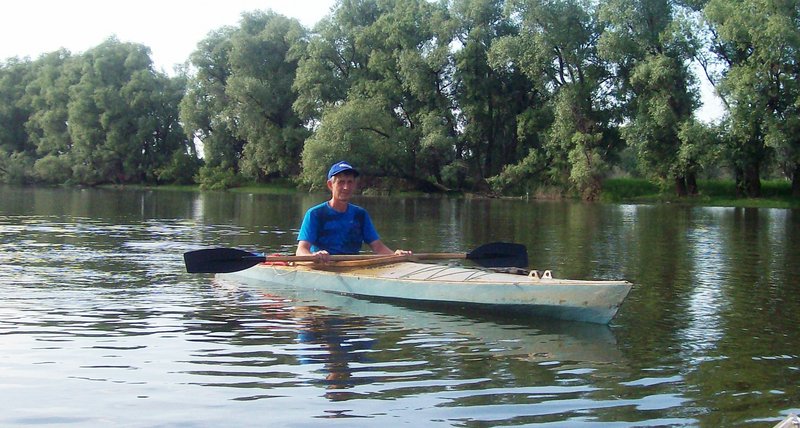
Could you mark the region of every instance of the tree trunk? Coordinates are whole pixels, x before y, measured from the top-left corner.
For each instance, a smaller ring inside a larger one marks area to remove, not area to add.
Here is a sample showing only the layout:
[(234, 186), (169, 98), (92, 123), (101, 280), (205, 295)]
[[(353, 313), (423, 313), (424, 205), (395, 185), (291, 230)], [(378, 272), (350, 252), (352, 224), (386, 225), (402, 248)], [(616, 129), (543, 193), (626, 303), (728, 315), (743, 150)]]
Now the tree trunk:
[(677, 196), (682, 198), (687, 196), (687, 187), (686, 180), (684, 176), (676, 176), (674, 179), (675, 187), (675, 191)]
[(694, 196), (698, 195), (698, 191), (697, 178), (695, 172), (687, 173), (686, 179), (687, 191), (690, 196)]
[(588, 185), (582, 191), (582, 196), (585, 201), (596, 201), (599, 197), (602, 191), (602, 180), (598, 177), (593, 177)]
[(745, 196), (749, 198), (757, 198), (761, 196), (760, 170), (759, 163), (753, 162), (744, 167), (744, 186)]
[(735, 198), (743, 198), (745, 194), (744, 185), (744, 175), (742, 167), (734, 166), (735, 184)]
[(792, 174), (792, 197), (800, 198), (800, 163), (795, 163), (794, 170)]

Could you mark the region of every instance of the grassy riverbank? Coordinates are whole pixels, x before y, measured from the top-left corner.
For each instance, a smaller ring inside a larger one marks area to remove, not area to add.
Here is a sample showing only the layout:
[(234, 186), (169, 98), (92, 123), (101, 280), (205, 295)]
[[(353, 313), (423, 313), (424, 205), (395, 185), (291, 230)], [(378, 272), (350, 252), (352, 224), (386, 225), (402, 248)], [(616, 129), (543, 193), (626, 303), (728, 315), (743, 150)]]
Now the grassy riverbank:
[(766, 208), (800, 208), (800, 199), (791, 197), (791, 183), (784, 180), (762, 180), (762, 198), (736, 198), (735, 182), (731, 180), (698, 180), (699, 195), (681, 198), (675, 196), (673, 189), (662, 189), (656, 184), (643, 179), (619, 178), (607, 180), (604, 184), (601, 200), (605, 202), (626, 203), (676, 203), (709, 206), (755, 207)]
[[(762, 180), (762, 197), (756, 199), (736, 198), (735, 183), (731, 180), (702, 180), (698, 181), (699, 195), (691, 197), (680, 198), (674, 195), (673, 189), (661, 189), (657, 184), (643, 179), (625, 178), (608, 179), (604, 184), (600, 198), (601, 202), (646, 204), (673, 203), (708, 206), (754, 207), (767, 208), (800, 208), (800, 199), (791, 197), (791, 184), (783, 180)], [(271, 194), (291, 194), (301, 191), (289, 180), (262, 184), (251, 184), (227, 190), (238, 193)], [(199, 191), (199, 187), (195, 185), (175, 186), (158, 186), (158, 190), (185, 191)], [(406, 196), (417, 196), (423, 194), (418, 192), (398, 192), (391, 195)], [(126, 188), (150, 188), (146, 186), (126, 186)], [(366, 194), (376, 194), (367, 190)]]

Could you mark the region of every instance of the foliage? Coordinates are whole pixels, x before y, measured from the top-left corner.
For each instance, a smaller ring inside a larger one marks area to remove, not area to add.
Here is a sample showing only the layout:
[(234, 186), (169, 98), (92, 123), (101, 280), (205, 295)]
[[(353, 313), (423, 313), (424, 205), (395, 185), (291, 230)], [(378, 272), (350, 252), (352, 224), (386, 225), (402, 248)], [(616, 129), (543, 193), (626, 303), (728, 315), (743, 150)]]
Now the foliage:
[(730, 108), (727, 159), (736, 174), (738, 193), (752, 197), (759, 196), (761, 191), (760, 178), (765, 163), (777, 158), (782, 162), (788, 175), (792, 176), (795, 194), (800, 196), (800, 164), (797, 153), (800, 146), (797, 115), (800, 74), (796, 66), (800, 45), (800, 31), (797, 25), (800, 13), (797, 3), (767, 0), (743, 0), (735, 2), (712, 0), (705, 7), (705, 14), (715, 31), (709, 50), (724, 67), (719, 76), (719, 91)]
[(48, 154), (36, 160), (33, 165), (34, 177), (41, 182), (53, 184), (62, 184), (70, 182), (72, 175), (72, 166), (70, 157), (67, 155)]
[[(465, 159), (473, 171), (471, 175), (478, 178), (491, 177), (501, 172), (504, 166), (519, 162), (537, 140), (529, 138), (525, 132), (519, 132), (522, 120), (529, 116), (535, 105), (541, 102), (540, 93), (534, 90), (533, 83), (517, 67), (508, 67), (505, 61), (491, 60), (493, 42), (518, 35), (518, 28), (511, 19), (503, 15), (503, 2), (498, 0), (468, 0), (454, 3), (452, 7), (454, 19), (457, 24), (456, 40), (464, 47), (454, 53), (456, 90), (455, 94), (460, 113), (459, 124), (463, 131), (460, 145), (456, 153), (456, 158)], [(454, 185), (461, 187), (465, 184), (464, 177), (461, 173)]]
[[(307, 141), (303, 156), (303, 182), (309, 184), (320, 180), (314, 173), (322, 169), (317, 162), (325, 159), (335, 161), (336, 154), (324, 155), (327, 150), (341, 154), (347, 153), (352, 162), (369, 166), (369, 173), (421, 181), (430, 180), (442, 184), (442, 169), (456, 159), (456, 132), (455, 108), (452, 95), (452, 57), (450, 53), (451, 24), (443, 5), (420, 0), (404, 1), (383, 1), (341, 2), (333, 14), (318, 25), (318, 34), (308, 42), (307, 52), (320, 54), (306, 57), (299, 65), (295, 88), (299, 91), (295, 109), (313, 123), (321, 123), (315, 135)], [(381, 148), (376, 152), (362, 152), (366, 148)], [(364, 159), (370, 163), (361, 163), (352, 159)], [(368, 111), (358, 111), (363, 106), (368, 106)]]
[(156, 170), (156, 175), (159, 182), (178, 184), (185, 185), (195, 183), (195, 178), (203, 164), (201, 159), (198, 158), (195, 153), (189, 153), (182, 149), (178, 149), (172, 155), (170, 162), (162, 167)]
[(34, 65), (29, 61), (23, 61), (16, 59), (11, 59), (0, 68), (0, 152), (15, 153), (29, 153), (34, 151), (33, 146), (29, 143), (29, 139), (24, 129), (24, 125), (31, 113), (29, 107), (25, 105), (24, 100), (25, 89), (30, 79)]
[(291, 88), (296, 74), (297, 60), (290, 55), (290, 51), (299, 49), (305, 38), (305, 31), (297, 21), (269, 12), (244, 13), (238, 28), (225, 28), (212, 34), (199, 44), (199, 49), (192, 55), (191, 62), (197, 69), (196, 76), (190, 81), (188, 93), (181, 104), (181, 114), (192, 135), (203, 141), (206, 161), (210, 167), (232, 168), (235, 173), (260, 181), (272, 176), (292, 176), (299, 173), (300, 167), (298, 160), (305, 140), (309, 134), (301, 118), (292, 112), (291, 107), (296, 97)]
[(25, 174), (14, 173), (16, 166), (6, 169), (4, 181), (34, 181), (57, 184), (62, 183), (88, 184), (156, 182), (155, 171), (167, 163), (175, 149), (190, 149), (178, 120), (177, 104), (184, 91), (183, 79), (172, 79), (153, 71), (148, 48), (111, 39), (79, 56), (73, 56), (63, 50), (44, 55), (32, 62), (14, 62), (0, 69), (0, 75), (4, 76), (0, 88), (6, 108), (7, 114), (0, 110), (0, 120), (8, 119), (0, 136), (0, 143), (8, 154), (7, 159), (24, 159)]
[(236, 187), (242, 183), (240, 176), (238, 176), (232, 168), (219, 166), (204, 165), (199, 170), (196, 180), (200, 185), (201, 189), (208, 190), (222, 190), (234, 187)]
[(255, 12), (243, 15), (240, 28), (232, 35), (229, 59), (231, 74), (227, 81), (225, 90), (230, 100), (229, 115), (236, 118), (238, 123), (230, 128), (239, 139), (247, 142), (244, 147), (240, 166), (245, 175), (258, 180), (271, 175), (291, 176), (298, 174), (300, 165), (297, 160), (302, 150), (302, 144), (309, 133), (303, 126), (303, 121), (290, 109), (296, 97), (291, 90), (298, 62), (287, 57), (293, 45), (303, 38), (305, 32), (298, 22), (273, 13)]
[(543, 134), (541, 152), (527, 155), (540, 161), (546, 159), (549, 164), (548, 178), (554, 183), (568, 184), (588, 199), (594, 199), (598, 194), (603, 179), (609, 169), (609, 163), (621, 147), (617, 133), (611, 127), (616, 114), (607, 87), (602, 83), (610, 78), (610, 67), (598, 54), (596, 40), (604, 28), (593, 3), (568, 0), (540, 3), (521, 1), (509, 1), (508, 5), (511, 15), (519, 17), (519, 35), (507, 37), (497, 46), (495, 63), (510, 62), (540, 89), (553, 113), (553, 122)]
[[(111, 38), (80, 55), (60, 49), (33, 60), (12, 58), (0, 64), (0, 181), (21, 183), (124, 184), (200, 183), (202, 188), (225, 189), (246, 183), (295, 182), (312, 189), (322, 187), (329, 164), (343, 158), (355, 163), (371, 183), (399, 182), (420, 189), (528, 194), (539, 191), (598, 199), (611, 176), (644, 176), (661, 189), (672, 187), (677, 197), (707, 194), (699, 177), (731, 172), (739, 195), (757, 196), (765, 192), (762, 177), (791, 178), (794, 197), (800, 196), (800, 74), (797, 64), (800, 40), (798, 3), (769, 0), (610, 0), (602, 2), (587, 0), (340, 0), (312, 30), (269, 10), (244, 13), (237, 25), (216, 29), (200, 42), (183, 70), (170, 77), (153, 70), (148, 47)], [(692, 63), (700, 64), (728, 109), (720, 123), (706, 124), (695, 119), (699, 90)]]
[(761, 199), (737, 198), (737, 183), (733, 180), (699, 180), (699, 184), (703, 191), (699, 194), (690, 198), (677, 198), (673, 192), (662, 188), (656, 183), (645, 179), (616, 178), (605, 181), (601, 199), (606, 202), (627, 203), (678, 202), (706, 206), (766, 207), (779, 208), (800, 208), (800, 202), (792, 196), (791, 183), (785, 180), (764, 180), (763, 185), (763, 194)]
[(37, 160), (34, 167), (37, 178), (42, 182), (54, 184), (66, 183), (72, 181), (72, 168), (73, 160), (71, 153), (73, 145), (68, 126), (68, 105), (70, 101), (70, 88), (79, 82), (81, 75), (80, 60), (72, 56), (68, 51), (62, 50), (40, 56), (33, 71), (33, 79), (26, 87), (25, 102), (31, 106), (32, 112), (24, 126), (32, 145), (36, 147)]
[(655, 183), (649, 180), (644, 179), (622, 178), (616, 178), (605, 181), (601, 198), (603, 201), (618, 202), (629, 200), (640, 197), (644, 197), (658, 195), (661, 191), (660, 187)]
[(603, 56), (614, 62), (620, 76), (615, 83), (615, 96), (623, 101), (626, 114), (631, 120), (621, 130), (623, 138), (636, 151), (641, 170), (646, 172), (653, 179), (663, 182), (674, 181), (678, 196), (696, 192), (696, 177), (699, 159), (691, 157), (696, 151), (683, 146), (688, 142), (680, 138), (680, 129), (694, 120), (692, 116), (697, 104), (694, 78), (689, 69), (689, 59), (695, 55), (690, 32), (684, 31), (688, 24), (681, 16), (679, 3), (671, 0), (640, 0), (632, 1), (614, 0), (604, 3), (601, 15), (607, 26), (598, 43)]
[(225, 116), (229, 101), (225, 91), (227, 80), (231, 74), (228, 59), (231, 48), (231, 36), (235, 29), (227, 27), (211, 33), (198, 44), (198, 50), (192, 53), (189, 61), (195, 68), (194, 76), (188, 81), (186, 93), (180, 103), (180, 119), (191, 138), (200, 140), (203, 144), (204, 158), (207, 166), (214, 167), (221, 166), (225, 168), (238, 166), (237, 161), (243, 149), (244, 142), (234, 137), (234, 123), (227, 121)]
[(167, 78), (153, 71), (148, 49), (144, 46), (118, 42), (114, 39), (110, 39), (83, 55), (81, 59), (82, 74), (78, 83), (70, 87), (70, 99), (68, 106), (69, 133), (72, 140), (73, 172), (79, 182), (90, 184), (103, 183), (154, 182), (154, 170), (166, 163), (176, 148), (183, 143), (182, 130), (177, 122), (177, 109), (162, 111), (162, 105), (177, 105), (176, 95), (183, 91), (179, 86), (173, 93), (167, 83)]
[(394, 142), (403, 137), (404, 128), (396, 127), (396, 118), (388, 113), (383, 103), (376, 99), (358, 99), (331, 109), (326, 109), (320, 126), (311, 138), (307, 141), (302, 155), (303, 171), (301, 182), (312, 188), (324, 188), (327, 171), (331, 164), (343, 158), (358, 166), (362, 173), (368, 175), (388, 175), (389, 171), (400, 172), (395, 164), (404, 155)]
[(20, 152), (8, 153), (0, 152), (0, 176), (3, 182), (21, 185), (33, 181), (33, 177), (31, 173), (33, 162), (32, 157), (26, 153)]

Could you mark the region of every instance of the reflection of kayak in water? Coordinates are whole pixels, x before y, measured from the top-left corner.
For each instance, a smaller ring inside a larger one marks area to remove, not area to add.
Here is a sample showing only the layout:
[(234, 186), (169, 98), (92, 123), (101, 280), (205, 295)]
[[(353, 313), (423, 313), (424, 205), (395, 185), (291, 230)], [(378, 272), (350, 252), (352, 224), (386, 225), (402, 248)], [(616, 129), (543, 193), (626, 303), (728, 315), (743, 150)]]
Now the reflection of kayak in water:
[(796, 428), (800, 427), (800, 418), (795, 414), (790, 414), (787, 418), (775, 425), (774, 428)]
[(268, 285), (262, 281), (236, 278), (235, 282), (269, 291), (273, 304), (279, 304), (289, 309), (273, 308), (270, 312), (282, 313), (297, 308), (315, 308), (311, 311), (305, 311), (305, 315), (327, 318), (332, 317), (349, 318), (353, 316), (370, 320), (373, 326), (386, 326), (388, 332), (406, 330), (412, 335), (405, 337), (402, 341), (422, 347), (446, 346), (451, 349), (463, 348), (463, 352), (476, 356), (511, 356), (522, 360), (543, 361), (605, 362), (618, 361), (622, 358), (611, 330), (607, 325), (544, 319), (517, 318), (450, 307), (445, 311), (422, 310), (414, 306), (406, 306), (353, 298), (346, 296), (273, 284)]
[(350, 295), (444, 304), (472, 305), (503, 313), (509, 311), (532, 316), (606, 324), (613, 318), (631, 288), (631, 284), (625, 281), (591, 281), (542, 278), (535, 275), (524, 275), (487, 271), (473, 268), (411, 262), (402, 262), (378, 266), (318, 269), (302, 265), (289, 266), (261, 264), (237, 272), (220, 274), (221, 278), (283, 284), (298, 287)]

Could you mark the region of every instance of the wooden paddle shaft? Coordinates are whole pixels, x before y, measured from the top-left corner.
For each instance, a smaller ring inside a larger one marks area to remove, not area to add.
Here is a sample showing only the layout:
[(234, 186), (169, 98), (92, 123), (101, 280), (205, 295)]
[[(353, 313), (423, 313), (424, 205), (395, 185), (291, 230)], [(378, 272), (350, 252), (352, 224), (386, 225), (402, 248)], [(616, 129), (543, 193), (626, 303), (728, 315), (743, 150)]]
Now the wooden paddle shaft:
[[(405, 255), (401, 257), (409, 260), (418, 259), (438, 260), (447, 259), (465, 259), (467, 255), (464, 253), (417, 253), (409, 255)], [(360, 254), (356, 255), (330, 255), (330, 261), (342, 261), (365, 260), (384, 258), (388, 256), (394, 256), (391, 254)], [(302, 262), (315, 261), (315, 256), (293, 256), (272, 255), (264, 257), (266, 262)]]

